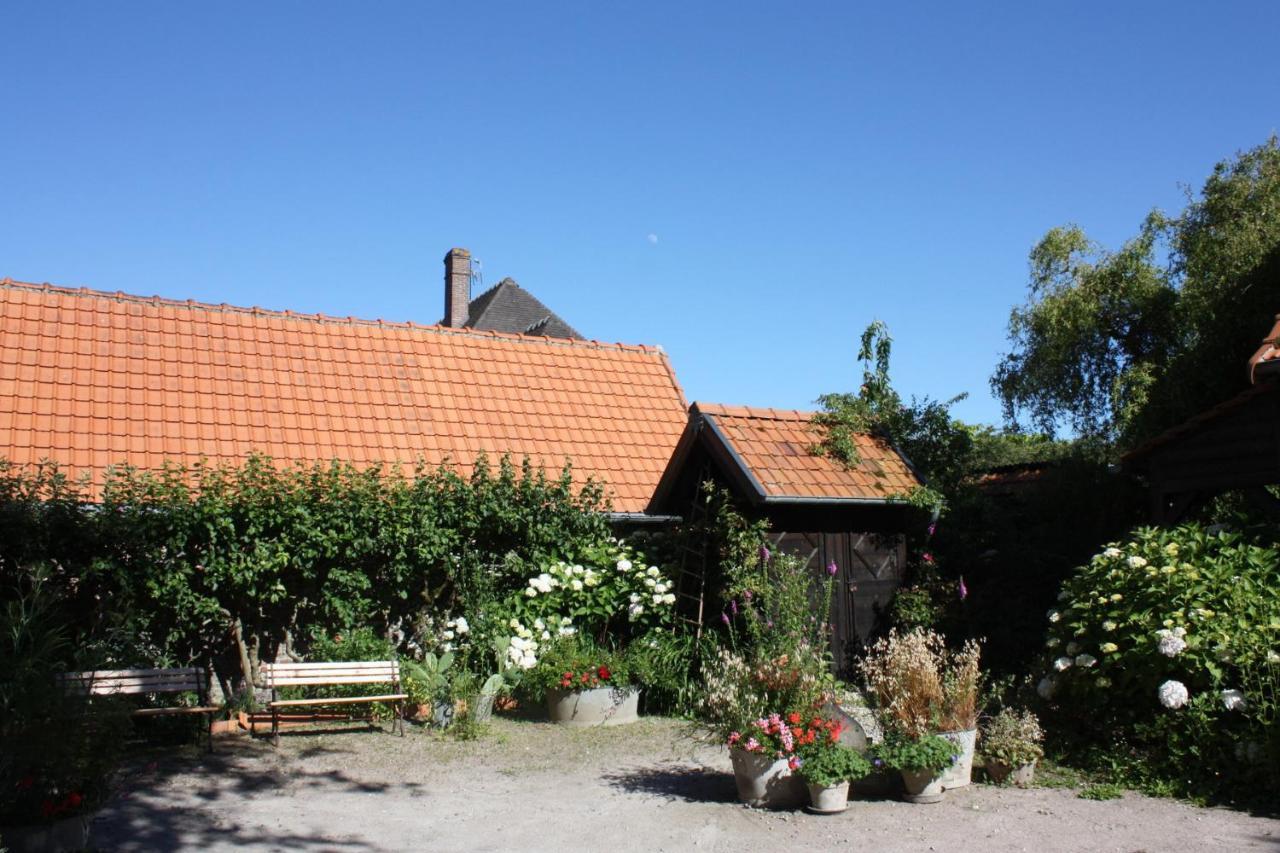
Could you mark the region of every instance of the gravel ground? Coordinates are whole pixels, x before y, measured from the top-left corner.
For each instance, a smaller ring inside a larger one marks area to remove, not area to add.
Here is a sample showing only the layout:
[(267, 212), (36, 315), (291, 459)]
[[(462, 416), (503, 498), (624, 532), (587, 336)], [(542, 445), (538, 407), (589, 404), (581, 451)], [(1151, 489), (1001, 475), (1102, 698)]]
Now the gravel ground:
[(647, 718), (634, 726), (573, 731), (543, 723), (497, 720), (489, 737), (468, 743), (445, 740), (411, 727), (406, 737), (366, 732), (292, 734), (283, 738), (280, 749), (243, 737), (221, 737), (212, 756), (168, 752), (143, 759), (93, 825), (93, 847), (102, 851), (234, 850), (381, 851), (501, 851), (638, 850), (765, 851), (854, 847), (877, 851), (1097, 851), (1280, 850), (1280, 820), (1128, 794), (1118, 801), (1086, 801), (1061, 788), (1013, 789), (976, 785), (950, 792), (942, 804), (918, 807), (889, 799), (857, 799), (837, 817), (752, 810), (738, 804), (726, 752), (694, 742), (679, 722)]

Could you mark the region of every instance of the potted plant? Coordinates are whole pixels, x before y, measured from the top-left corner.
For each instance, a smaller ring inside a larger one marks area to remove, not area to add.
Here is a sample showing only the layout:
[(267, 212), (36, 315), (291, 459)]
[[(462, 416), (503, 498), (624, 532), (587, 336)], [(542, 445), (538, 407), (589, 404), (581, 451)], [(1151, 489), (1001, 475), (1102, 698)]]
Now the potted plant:
[(874, 755), (887, 766), (900, 771), (906, 791), (904, 798), (907, 802), (922, 804), (938, 803), (942, 800), (946, 790), (942, 782), (944, 772), (958, 760), (959, 752), (955, 745), (947, 739), (933, 734), (917, 738), (895, 734), (874, 748)]
[(634, 685), (624, 656), (592, 645), (576, 637), (568, 637), (552, 643), (531, 675), (531, 684), (544, 692), (549, 719), (554, 723), (572, 726), (611, 726), (632, 723), (638, 720), (639, 688)]
[(1033, 780), (1036, 761), (1043, 756), (1043, 732), (1035, 715), (1029, 711), (1016, 712), (1007, 708), (986, 722), (983, 728), (982, 744), (986, 771), (993, 782), (999, 784), (1009, 781), (1020, 787), (1027, 787)]
[(421, 661), (404, 660), (401, 665), (408, 677), (411, 699), (417, 706), (417, 718), (429, 720), (438, 727), (447, 727), (452, 721), (454, 714), (454, 705), (450, 696), (450, 681), (448, 672), (454, 661), (454, 655), (449, 651), (438, 656), (431, 652), (426, 652)]
[(805, 801), (805, 789), (801, 779), (795, 772), (801, 764), (796, 735), (789, 721), (802, 719), (798, 713), (793, 712), (785, 718), (782, 714), (773, 713), (752, 721), (741, 731), (732, 731), (727, 738), (739, 799), (753, 808), (794, 808)]
[(872, 767), (870, 761), (857, 751), (839, 743), (843, 726), (837, 721), (816, 717), (803, 727), (799, 725), (800, 717), (797, 713), (791, 717), (793, 736), (802, 743), (799, 749), (801, 758), (799, 774), (808, 787), (810, 798), (809, 811), (819, 814), (833, 814), (847, 810), (850, 781), (868, 775)]
[(971, 640), (958, 651), (948, 651), (944, 638), (936, 632), (924, 628), (903, 634), (893, 631), (872, 646), (860, 666), (871, 694), (875, 699), (883, 728), (914, 739), (923, 739), (926, 735), (941, 734), (955, 744), (959, 757), (955, 765), (948, 768), (943, 783), (947, 787), (957, 787), (969, 784), (976, 737), (977, 700), (981, 682), (978, 645)]

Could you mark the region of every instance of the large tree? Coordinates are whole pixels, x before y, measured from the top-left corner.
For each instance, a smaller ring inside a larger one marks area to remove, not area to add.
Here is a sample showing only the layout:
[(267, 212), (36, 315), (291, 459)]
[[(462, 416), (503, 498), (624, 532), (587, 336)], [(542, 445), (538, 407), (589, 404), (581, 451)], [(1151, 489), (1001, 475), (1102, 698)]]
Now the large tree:
[(1050, 434), (1065, 427), (1128, 448), (1239, 391), (1248, 383), (1243, 363), (1280, 311), (1280, 145), (1276, 138), (1218, 164), (1197, 195), (1188, 194), (1186, 207), (1175, 217), (1153, 210), (1135, 236), (1114, 252), (1094, 244), (1076, 225), (1051, 229), (1030, 253), (1029, 301), (1013, 310), (1009, 327), (1011, 348), (991, 379), (1011, 424), (1029, 423)]

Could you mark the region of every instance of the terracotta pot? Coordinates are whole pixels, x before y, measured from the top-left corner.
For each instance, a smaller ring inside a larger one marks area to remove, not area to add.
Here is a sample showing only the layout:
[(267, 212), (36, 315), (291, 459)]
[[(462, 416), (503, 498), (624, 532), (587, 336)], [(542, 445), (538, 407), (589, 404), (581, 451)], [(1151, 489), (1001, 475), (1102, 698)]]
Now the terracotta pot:
[(912, 771), (902, 770), (901, 773), (906, 791), (902, 798), (906, 801), (917, 804), (931, 804), (939, 802), (943, 799), (946, 790), (942, 782), (943, 777), (941, 773), (934, 771)]
[(751, 807), (760, 808), (791, 809), (803, 805), (808, 798), (808, 792), (802, 780), (790, 770), (787, 760), (762, 755), (735, 748), (730, 750), (739, 800)]
[(574, 692), (557, 688), (547, 692), (548, 714), (552, 722), (570, 726), (608, 726), (628, 724), (638, 721), (638, 702), (640, 689), (630, 687), (604, 687)]
[(12, 853), (67, 853), (89, 849), (89, 832), (92, 815), (82, 814), (61, 819), (47, 824), (7, 827), (0, 828), (0, 843)]
[(808, 788), (810, 799), (809, 811), (818, 814), (836, 814), (848, 809), (849, 781), (846, 780), (836, 785), (826, 786), (809, 783)]
[(941, 782), (944, 788), (948, 789), (966, 786), (971, 783), (972, 771), (976, 740), (976, 730), (972, 729), (962, 731), (940, 733), (940, 736), (950, 741), (960, 749), (960, 754), (955, 763), (943, 773)]

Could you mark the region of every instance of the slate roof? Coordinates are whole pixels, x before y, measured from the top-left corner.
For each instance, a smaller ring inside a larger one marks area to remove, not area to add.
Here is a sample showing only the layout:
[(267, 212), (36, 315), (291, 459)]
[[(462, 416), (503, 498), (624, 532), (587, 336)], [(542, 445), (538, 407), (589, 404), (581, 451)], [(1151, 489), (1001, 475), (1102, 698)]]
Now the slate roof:
[(52, 458), (99, 484), (106, 467), (123, 462), (154, 470), (166, 460), (236, 462), (255, 449), (283, 462), (340, 459), (358, 464), (455, 461), (465, 474), (477, 453), (526, 455), (553, 474), (570, 459), (577, 481), (590, 476), (606, 483), (616, 512), (637, 512), (644, 509), (687, 422), (686, 403), (665, 354), (656, 348), (301, 314), (24, 283), (0, 279), (0, 456), (21, 464)]
[(861, 461), (850, 469), (832, 458), (815, 455), (809, 450), (819, 438), (812, 424), (813, 412), (732, 406), (698, 402), (691, 405), (689, 422), (650, 507), (662, 505), (696, 439), (709, 441), (725, 451), (757, 503), (889, 503), (922, 483), (897, 450), (880, 437), (864, 434), (854, 436)]
[(510, 277), (503, 280), (470, 302), (468, 319), (464, 327), (477, 329), (561, 338), (582, 339), (582, 335)]

